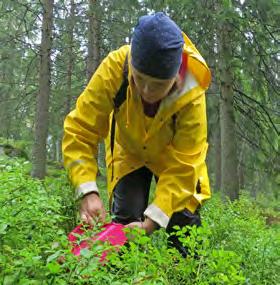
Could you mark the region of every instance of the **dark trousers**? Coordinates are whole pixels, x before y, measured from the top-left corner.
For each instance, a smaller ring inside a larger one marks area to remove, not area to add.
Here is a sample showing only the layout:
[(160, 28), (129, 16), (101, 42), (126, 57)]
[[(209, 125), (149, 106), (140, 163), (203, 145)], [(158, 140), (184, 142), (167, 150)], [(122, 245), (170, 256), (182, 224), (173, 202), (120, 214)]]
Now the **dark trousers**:
[[(144, 167), (136, 170), (123, 177), (117, 184), (114, 190), (113, 197), (113, 202), (111, 211), (113, 216), (113, 221), (123, 224), (127, 224), (132, 222), (145, 220), (143, 214), (148, 205), (150, 186), (153, 174), (148, 168)], [(201, 223), (198, 211), (193, 214), (185, 208), (183, 211), (174, 213), (170, 219), (166, 230), (169, 234), (174, 231), (173, 227), (176, 225), (181, 228), (187, 225), (191, 226), (195, 225), (200, 227)], [(177, 248), (184, 258), (187, 254), (187, 248), (183, 247), (181, 243), (175, 235), (171, 235), (168, 239), (169, 244)], [(156, 181), (159, 179), (155, 176)]]

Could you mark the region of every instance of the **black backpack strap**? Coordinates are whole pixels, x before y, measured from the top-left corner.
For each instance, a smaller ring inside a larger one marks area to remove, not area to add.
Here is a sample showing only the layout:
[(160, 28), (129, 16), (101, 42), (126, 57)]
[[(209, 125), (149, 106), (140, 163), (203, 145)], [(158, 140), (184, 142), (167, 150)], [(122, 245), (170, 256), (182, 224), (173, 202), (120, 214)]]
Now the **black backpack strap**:
[(118, 111), (118, 109), (126, 99), (126, 94), (128, 83), (128, 61), (127, 56), (126, 56), (123, 68), (123, 80), (122, 84), (115, 97), (113, 100), (114, 102), (114, 112)]
[(176, 130), (177, 115), (175, 112), (172, 116), (172, 124), (173, 138), (175, 136)]
[(115, 135), (115, 127), (116, 123), (115, 118), (115, 114), (126, 99), (127, 88), (128, 84), (128, 57), (126, 54), (126, 56), (123, 68), (123, 81), (120, 88), (117, 93), (113, 100), (114, 106), (114, 110), (111, 125), (111, 136), (110, 140), (111, 152), (112, 158), (113, 156), (114, 145)]
[[(115, 113), (117, 113), (119, 108), (123, 104), (126, 99), (128, 83), (128, 57), (126, 54), (126, 56), (123, 68), (123, 81), (120, 88), (117, 93), (113, 100), (114, 106), (114, 110), (112, 119), (111, 124), (111, 134), (110, 141), (111, 155), (113, 159), (114, 146), (115, 136), (116, 121), (115, 118)], [(172, 117), (172, 121), (173, 137), (175, 134), (176, 130), (176, 126), (177, 114), (173, 114)], [(113, 180), (114, 172), (114, 168), (112, 164), (112, 173), (111, 180)]]

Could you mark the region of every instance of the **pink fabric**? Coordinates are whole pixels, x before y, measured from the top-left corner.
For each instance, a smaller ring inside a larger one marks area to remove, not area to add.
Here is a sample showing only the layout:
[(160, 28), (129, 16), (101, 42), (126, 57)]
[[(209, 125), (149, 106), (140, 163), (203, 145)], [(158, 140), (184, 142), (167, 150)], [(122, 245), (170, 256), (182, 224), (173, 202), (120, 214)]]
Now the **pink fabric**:
[[(94, 240), (99, 240), (103, 242), (108, 242), (112, 245), (116, 247), (124, 245), (126, 243), (127, 239), (123, 230), (124, 226), (124, 225), (112, 222), (113, 223), (106, 224), (101, 228), (105, 228), (103, 230), (94, 236), (89, 239)], [(87, 240), (82, 240), (78, 245), (77, 242), (76, 242), (78, 238), (77, 236), (82, 235), (84, 234), (84, 230), (82, 229), (83, 225), (82, 224), (74, 228), (72, 232), (68, 235), (68, 240), (71, 242), (72, 246), (72, 251), (71, 251), (74, 255), (79, 256), (80, 254), (81, 249), (88, 248), (89, 248), (89, 246)], [(101, 256), (100, 258), (100, 262), (104, 262), (106, 258), (108, 252), (104, 251)]]

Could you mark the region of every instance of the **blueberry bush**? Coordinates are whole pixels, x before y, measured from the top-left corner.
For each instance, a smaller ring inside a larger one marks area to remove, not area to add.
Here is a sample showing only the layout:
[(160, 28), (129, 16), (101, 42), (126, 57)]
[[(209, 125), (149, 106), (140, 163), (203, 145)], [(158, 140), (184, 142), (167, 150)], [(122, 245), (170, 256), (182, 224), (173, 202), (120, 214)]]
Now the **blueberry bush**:
[[(162, 229), (147, 237), (141, 230), (134, 229), (127, 232), (130, 241), (117, 251), (108, 244), (94, 243), (90, 249), (82, 249), (80, 258), (73, 255), (67, 237), (68, 233), (78, 224), (77, 207), (73, 198), (73, 190), (68, 182), (66, 173), (62, 169), (50, 168), (48, 177), (43, 181), (34, 180), (30, 176), (30, 163), (24, 159), (8, 158), (3, 155), (0, 160), (0, 284), (6, 285), (22, 284), (68, 284), (112, 284), (116, 285), (135, 284), (198, 284), (202, 285), (227, 284), (231, 285), (240, 284), (265, 285), (279, 284), (280, 279), (279, 268), (280, 245), (279, 216), (275, 209), (251, 199), (244, 193), (239, 200), (233, 203), (222, 203), (217, 193), (201, 210), (203, 226), (198, 228), (177, 228), (175, 233), (189, 249), (188, 257), (183, 259), (176, 250), (168, 246), (166, 233)], [(105, 178), (101, 176), (98, 181), (103, 200), (107, 202)], [(264, 214), (267, 210), (274, 218), (275, 223), (267, 223)], [(108, 253), (106, 263), (99, 263), (100, 255), (105, 249)], [(101, 228), (97, 223), (94, 228), (86, 232), (91, 236)], [(185, 238), (185, 231), (190, 231), (190, 235)]]

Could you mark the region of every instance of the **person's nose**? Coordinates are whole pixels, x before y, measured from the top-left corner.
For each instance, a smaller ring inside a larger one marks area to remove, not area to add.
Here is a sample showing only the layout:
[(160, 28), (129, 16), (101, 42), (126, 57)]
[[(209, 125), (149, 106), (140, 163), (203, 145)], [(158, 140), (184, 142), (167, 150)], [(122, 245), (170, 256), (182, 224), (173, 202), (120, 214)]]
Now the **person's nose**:
[(145, 84), (143, 89), (143, 93), (146, 94), (150, 93), (149, 92), (149, 89), (148, 84)]

